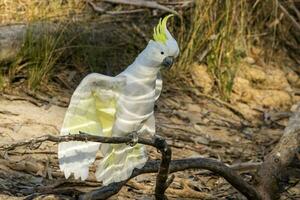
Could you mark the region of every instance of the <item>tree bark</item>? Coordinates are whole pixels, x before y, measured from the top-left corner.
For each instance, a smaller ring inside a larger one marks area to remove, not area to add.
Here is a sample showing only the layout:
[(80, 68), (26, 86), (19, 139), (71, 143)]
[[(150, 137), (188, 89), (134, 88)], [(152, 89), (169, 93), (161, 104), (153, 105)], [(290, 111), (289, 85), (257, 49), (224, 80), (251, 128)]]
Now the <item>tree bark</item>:
[(282, 137), (279, 142), (269, 154), (265, 158), (264, 162), (259, 168), (256, 174), (255, 181), (256, 187), (258, 192), (261, 196), (263, 200), (269, 200), (278, 199), (281, 189), (281, 183), (283, 183), (289, 173), (285, 172), (290, 171), (289, 167), (295, 163), (295, 159), (297, 159), (298, 150), (300, 146), (300, 106), (299, 104), (296, 110), (292, 117), (291, 117)]

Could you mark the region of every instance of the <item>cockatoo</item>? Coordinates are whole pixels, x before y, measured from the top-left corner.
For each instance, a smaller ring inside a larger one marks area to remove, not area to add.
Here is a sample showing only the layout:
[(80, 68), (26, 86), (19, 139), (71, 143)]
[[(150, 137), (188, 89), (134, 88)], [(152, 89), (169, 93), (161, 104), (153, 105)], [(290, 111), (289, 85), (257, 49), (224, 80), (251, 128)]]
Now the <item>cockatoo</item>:
[[(155, 134), (154, 104), (160, 95), (162, 88), (162, 82), (160, 70), (163, 66), (169, 68), (173, 63), (173, 59), (177, 57), (179, 53), (179, 48), (177, 43), (170, 33), (167, 28), (167, 20), (173, 15), (169, 15), (159, 21), (158, 25), (154, 29), (153, 40), (150, 40), (147, 46), (138, 56), (133, 63), (117, 76), (111, 77), (96, 73), (92, 73), (86, 76), (81, 82), (73, 94), (65, 116), (60, 134), (62, 135), (86, 133), (99, 136), (127, 136), (132, 133), (143, 134)], [(104, 157), (99, 161), (95, 175), (98, 181), (102, 181), (104, 185), (125, 180), (129, 178), (135, 168), (139, 169), (143, 167), (147, 160), (147, 156), (145, 146), (141, 144), (132, 145), (124, 144), (102, 144), (94, 142), (71, 141), (67, 142), (63, 142), (58, 145), (58, 156), (60, 169), (67, 179), (72, 173), (76, 179), (84, 180), (88, 178), (89, 172), (89, 167), (95, 160), (96, 154), (99, 149)]]

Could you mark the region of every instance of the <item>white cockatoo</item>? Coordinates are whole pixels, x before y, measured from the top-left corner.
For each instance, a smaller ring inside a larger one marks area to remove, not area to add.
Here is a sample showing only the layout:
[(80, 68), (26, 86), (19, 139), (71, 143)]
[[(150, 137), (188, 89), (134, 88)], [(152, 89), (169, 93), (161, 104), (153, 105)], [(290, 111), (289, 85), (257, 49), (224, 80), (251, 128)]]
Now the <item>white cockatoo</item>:
[[(173, 15), (169, 15), (159, 21), (158, 25), (154, 29), (153, 40), (150, 40), (147, 46), (138, 56), (133, 63), (117, 76), (111, 77), (96, 73), (89, 74), (83, 79), (73, 94), (65, 116), (61, 131), (61, 135), (86, 133), (99, 136), (127, 136), (134, 132), (138, 134), (155, 134), (154, 104), (160, 95), (162, 87), (162, 82), (160, 72), (161, 67), (169, 67), (173, 64), (173, 59), (178, 56), (179, 52), (178, 44), (167, 29), (167, 19)], [(58, 151), (59, 167), (64, 173), (67, 179), (72, 173), (76, 179), (80, 178), (84, 180), (88, 178), (89, 170), (89, 166), (95, 161), (96, 155), (99, 149), (104, 157), (99, 161), (95, 175), (98, 181), (103, 181), (103, 185), (107, 185), (113, 182), (118, 182), (129, 179), (135, 167), (139, 169), (143, 167), (148, 159), (144, 145), (138, 144), (132, 146), (125, 144), (102, 144), (94, 142), (70, 141), (68, 142), (63, 142), (58, 145)]]

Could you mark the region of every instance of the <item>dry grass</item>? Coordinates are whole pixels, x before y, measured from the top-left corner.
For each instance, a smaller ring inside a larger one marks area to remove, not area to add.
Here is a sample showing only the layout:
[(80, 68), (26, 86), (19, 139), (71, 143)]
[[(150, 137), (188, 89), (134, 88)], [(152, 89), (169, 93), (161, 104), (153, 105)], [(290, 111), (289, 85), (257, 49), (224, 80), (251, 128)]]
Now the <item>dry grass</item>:
[(28, 30), (25, 44), (20, 54), (22, 60), (28, 60), (26, 64), (28, 76), (28, 87), (34, 89), (41, 83), (41, 81), (47, 82), (49, 80), (57, 62), (65, 51), (67, 46), (69, 42), (63, 41), (63, 35), (65, 32), (66, 27), (58, 27), (59, 32), (51, 33), (49, 29), (45, 25), (44, 33), (38, 37), (34, 37), (34, 33), (33, 30)]
[[(73, 34), (74, 42), (68, 43), (57, 34), (50, 36), (46, 34), (34, 42), (34, 37), (27, 37), (27, 41), (15, 62), (10, 66), (9, 75), (10, 80), (14, 79), (20, 71), (26, 71), (28, 86), (33, 89), (43, 80), (50, 79), (52, 72), (61, 64), (103, 73), (112, 74), (119, 70), (121, 66), (125, 66), (131, 62), (137, 54), (145, 45), (145, 39), (151, 38), (152, 32), (150, 22), (155, 22), (150, 12), (128, 16), (111, 16), (112, 21), (103, 27), (100, 23), (109, 19), (93, 13), (87, 19), (82, 16), (88, 14), (84, 1), (70, 0), (47, 0), (43, 1), (35, 0), (15, 0), (7, 1), (1, 0), (0, 5), (0, 23), (5, 24), (9, 23), (30, 22), (39, 20), (50, 21), (78, 21), (86, 23), (87, 30), (66, 34), (62, 31), (63, 35)], [(193, 63), (198, 62), (206, 64), (220, 94), (225, 100), (229, 100), (235, 73), (238, 67), (240, 59), (246, 56), (250, 48), (254, 45), (266, 47), (266, 53), (263, 59), (273, 58), (272, 51), (282, 45), (292, 48), (296, 48), (293, 44), (299, 44), (299, 40), (291, 30), (291, 23), (279, 13), (277, 0), (254, 1), (213, 0), (209, 1), (195, 1), (195, 7), (184, 10), (181, 22), (174, 20), (173, 27), (177, 32), (176, 37), (180, 41), (181, 53), (178, 63), (169, 74), (170, 77), (178, 77), (183, 74), (192, 73), (190, 67)], [(133, 9), (130, 7), (109, 4), (108, 9), (112, 10)], [(97, 38), (104, 38), (95, 43), (91, 42), (90, 37), (96, 33)], [(93, 32), (96, 25), (98, 30)], [(136, 27), (140, 28), (137, 32)], [(96, 20), (98, 24), (94, 24)]]
[(29, 23), (34, 20), (49, 19), (55, 19), (68, 18), (71, 16), (82, 13), (85, 3), (84, 1), (72, 0), (0, 0), (0, 24), (21, 23)]
[(247, 47), (244, 42), (245, 40), (245, 25), (246, 0), (236, 1), (227, 0), (223, 1), (214, 0), (212, 1), (196, 1), (196, 4), (192, 14), (189, 19), (185, 19), (191, 24), (185, 24), (182, 32), (180, 33), (182, 53), (179, 61), (174, 71), (175, 75), (179, 72), (190, 72), (190, 67), (195, 61), (206, 63), (215, 80), (218, 89), (222, 97), (228, 99), (231, 91), (237, 65), (237, 63), (241, 56), (246, 54)]
[[(193, 10), (185, 15), (179, 34), (181, 50), (180, 60), (171, 75), (173, 77), (183, 73), (191, 73), (191, 67), (194, 62), (198, 62), (206, 64), (210, 72), (213, 77), (219, 93), (225, 100), (229, 100), (235, 75), (241, 59), (249, 54), (249, 50), (254, 46), (260, 46), (264, 51), (264, 55), (260, 58), (266, 62), (272, 61), (276, 61), (275, 52), (287, 47), (289, 55), (296, 58), (300, 55), (296, 53), (299, 49), (300, 41), (300, 34), (296, 32), (288, 18), (284, 17), (278, 6), (278, 0), (254, 1), (213, 0), (211, 1), (195, 1), (195, 6)], [(289, 9), (289, 4), (279, 1)]]

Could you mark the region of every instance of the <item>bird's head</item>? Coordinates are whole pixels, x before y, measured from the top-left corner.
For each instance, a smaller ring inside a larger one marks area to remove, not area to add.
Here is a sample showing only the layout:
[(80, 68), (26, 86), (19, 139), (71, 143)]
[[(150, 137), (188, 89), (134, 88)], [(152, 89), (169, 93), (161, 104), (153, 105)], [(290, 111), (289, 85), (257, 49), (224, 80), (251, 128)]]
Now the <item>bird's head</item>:
[(162, 66), (167, 68), (171, 67), (173, 63), (175, 58), (179, 55), (179, 48), (177, 42), (170, 33), (167, 28), (167, 22), (169, 18), (173, 16), (172, 14), (167, 16), (162, 19), (160, 19), (158, 24), (155, 28), (154, 26), (153, 40), (150, 41), (149, 44), (151, 47), (151, 56), (153, 60), (154, 60)]

